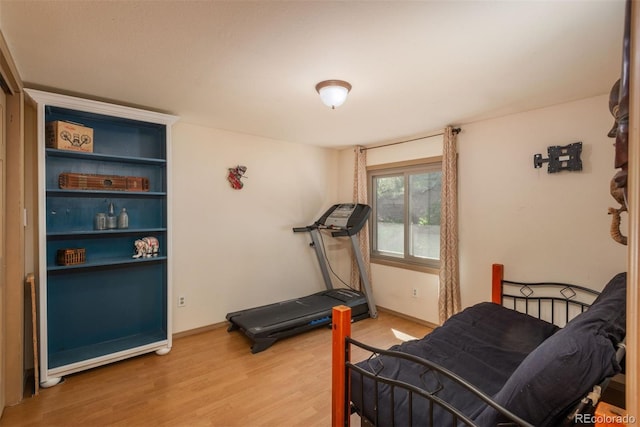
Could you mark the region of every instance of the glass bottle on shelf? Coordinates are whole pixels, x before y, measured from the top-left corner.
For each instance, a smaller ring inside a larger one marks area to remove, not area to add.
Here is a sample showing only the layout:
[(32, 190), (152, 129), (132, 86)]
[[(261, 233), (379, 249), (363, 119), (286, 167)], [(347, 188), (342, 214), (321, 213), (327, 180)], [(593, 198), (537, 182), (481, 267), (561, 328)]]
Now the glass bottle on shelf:
[(127, 214), (126, 208), (122, 208), (122, 209), (117, 219), (117, 228), (121, 229), (125, 229), (129, 227), (129, 223), (128, 212)]
[(114, 207), (113, 203), (109, 203), (109, 205), (107, 217), (107, 228), (110, 229), (115, 229), (117, 226), (117, 219), (114, 212)]

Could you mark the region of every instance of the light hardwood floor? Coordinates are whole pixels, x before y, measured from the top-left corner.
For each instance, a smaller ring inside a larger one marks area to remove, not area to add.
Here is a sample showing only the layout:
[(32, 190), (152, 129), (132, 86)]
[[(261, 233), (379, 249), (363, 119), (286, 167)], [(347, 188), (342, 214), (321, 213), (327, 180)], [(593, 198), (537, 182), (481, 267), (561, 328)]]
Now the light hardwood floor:
[[(175, 339), (172, 350), (166, 357), (149, 354), (66, 377), (64, 382), (16, 405), (5, 409), (0, 426), (258, 426), (329, 426), (331, 403), (331, 330), (322, 328), (280, 341), (261, 353), (251, 355), (249, 340), (239, 332), (227, 333), (226, 328), (222, 328)], [(400, 342), (393, 330), (419, 338), (430, 332), (431, 328), (381, 311), (377, 319), (366, 319), (352, 325), (352, 337), (383, 349)], [(352, 361), (363, 359), (363, 353), (354, 350)]]

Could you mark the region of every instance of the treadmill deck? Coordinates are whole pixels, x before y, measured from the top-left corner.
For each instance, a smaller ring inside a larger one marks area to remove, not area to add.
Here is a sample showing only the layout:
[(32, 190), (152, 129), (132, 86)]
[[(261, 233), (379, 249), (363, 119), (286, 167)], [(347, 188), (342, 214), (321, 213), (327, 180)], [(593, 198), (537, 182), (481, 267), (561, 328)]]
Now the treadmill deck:
[(229, 331), (240, 329), (255, 343), (251, 349), (253, 353), (266, 349), (278, 339), (307, 330), (331, 323), (332, 307), (339, 305), (345, 305), (351, 308), (354, 320), (358, 320), (368, 316), (368, 307), (366, 297), (360, 292), (349, 289), (339, 288), (320, 292), (303, 297), (231, 313), (227, 314), (226, 318), (231, 324)]

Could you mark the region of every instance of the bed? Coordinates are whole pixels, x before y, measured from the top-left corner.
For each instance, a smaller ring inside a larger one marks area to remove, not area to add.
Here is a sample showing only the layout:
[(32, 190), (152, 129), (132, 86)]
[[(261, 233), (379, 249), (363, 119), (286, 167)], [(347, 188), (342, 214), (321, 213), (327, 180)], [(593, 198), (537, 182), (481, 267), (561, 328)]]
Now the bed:
[[(350, 337), (349, 309), (336, 307), (333, 314), (333, 425), (349, 425), (350, 413), (358, 413), (364, 424), (382, 426), (546, 426), (571, 425), (575, 422), (584, 423), (593, 412), (601, 393), (612, 377), (621, 371), (623, 362), (626, 314), (626, 273), (621, 273), (612, 278), (601, 293), (580, 286), (557, 283), (523, 283), (503, 279), (503, 265), (493, 264), (492, 301), (474, 305), (453, 316), (422, 339), (408, 341), (385, 350), (371, 347)], [(349, 356), (352, 345), (369, 351), (370, 357), (357, 363), (350, 363)]]

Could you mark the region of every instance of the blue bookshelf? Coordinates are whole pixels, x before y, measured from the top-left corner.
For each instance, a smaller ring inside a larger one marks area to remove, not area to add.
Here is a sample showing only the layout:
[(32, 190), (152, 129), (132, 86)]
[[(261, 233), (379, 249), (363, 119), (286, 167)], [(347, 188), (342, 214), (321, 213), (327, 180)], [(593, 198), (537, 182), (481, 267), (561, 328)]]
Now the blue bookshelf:
[[(57, 384), (64, 375), (148, 352), (167, 353), (171, 347), (171, 251), (169, 199), (169, 152), (171, 128), (177, 117), (132, 108), (28, 89), (27, 94), (34, 101), (37, 111), (39, 206), (40, 324), (41, 336), (41, 386), (46, 387)], [(46, 147), (46, 124), (54, 121), (70, 122), (93, 129), (93, 152), (84, 152)], [(123, 189), (79, 189), (61, 188), (60, 177), (64, 174), (73, 174), (144, 178), (150, 186), (144, 191), (127, 191)], [(95, 229), (94, 219), (97, 213), (107, 213), (111, 204), (117, 216), (124, 207), (129, 217), (127, 228)], [(135, 258), (134, 241), (150, 236), (155, 237), (160, 245), (156, 256)], [(81, 248), (86, 256), (83, 262), (67, 264), (58, 259), (59, 250)]]

